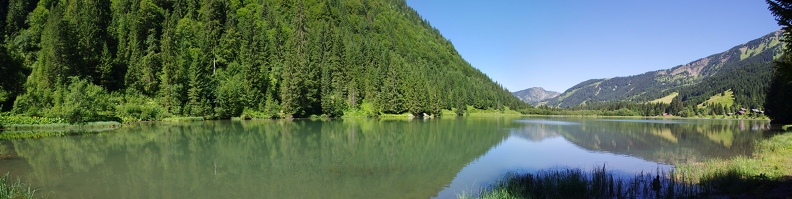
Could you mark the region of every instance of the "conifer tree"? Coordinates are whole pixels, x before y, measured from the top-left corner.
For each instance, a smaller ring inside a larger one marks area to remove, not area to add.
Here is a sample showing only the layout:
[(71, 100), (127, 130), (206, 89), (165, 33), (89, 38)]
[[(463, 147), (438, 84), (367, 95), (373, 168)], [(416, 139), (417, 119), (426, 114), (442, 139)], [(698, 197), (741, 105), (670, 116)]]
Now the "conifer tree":
[(775, 61), (770, 88), (764, 106), (767, 111), (766, 113), (771, 119), (771, 123), (782, 124), (792, 124), (792, 1), (788, 0), (766, 0), (769, 6), (769, 10), (774, 14), (776, 20), (783, 30), (782, 42), (784, 43), (784, 51), (782, 57)]

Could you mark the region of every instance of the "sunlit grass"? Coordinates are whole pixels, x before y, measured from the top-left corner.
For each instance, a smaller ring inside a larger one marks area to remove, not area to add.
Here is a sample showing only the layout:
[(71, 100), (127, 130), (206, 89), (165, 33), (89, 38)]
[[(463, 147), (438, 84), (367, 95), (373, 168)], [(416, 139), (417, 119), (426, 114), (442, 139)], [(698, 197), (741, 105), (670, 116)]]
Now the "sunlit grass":
[(783, 177), (792, 174), (792, 133), (785, 133), (757, 143), (755, 151), (753, 155), (749, 157), (743, 156), (730, 159), (718, 159), (710, 160), (700, 163), (689, 163), (677, 165), (677, 170), (687, 175), (688, 180), (696, 182), (720, 192), (727, 193), (739, 193), (754, 190), (759, 187), (759, 181), (781, 181)]
[(727, 90), (722, 93), (712, 96), (704, 102), (700, 104), (698, 104), (697, 108), (702, 108), (710, 104), (720, 104), (724, 106), (725, 107), (729, 107), (733, 106), (734, 102), (734, 98), (733, 91), (731, 90)]
[(670, 94), (661, 98), (650, 101), (650, 103), (659, 103), (670, 104), (673, 99), (678, 96), (679, 93), (678, 92), (674, 92)]
[(5, 126), (5, 130), (22, 131), (31, 131), (54, 130), (84, 129), (110, 128), (119, 128), (122, 124), (118, 122), (88, 122), (86, 123), (69, 124), (67, 123), (43, 124), (19, 124), (9, 125)]
[(172, 117), (170, 118), (165, 118), (161, 121), (166, 122), (189, 122), (200, 121), (204, 121), (204, 118), (202, 117)]

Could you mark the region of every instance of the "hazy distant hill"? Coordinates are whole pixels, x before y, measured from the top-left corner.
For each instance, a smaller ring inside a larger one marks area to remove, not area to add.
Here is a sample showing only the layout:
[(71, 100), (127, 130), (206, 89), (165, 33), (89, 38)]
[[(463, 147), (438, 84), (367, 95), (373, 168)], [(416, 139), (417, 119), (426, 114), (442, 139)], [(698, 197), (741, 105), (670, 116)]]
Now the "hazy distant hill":
[(554, 91), (547, 91), (540, 87), (532, 87), (534, 88), (525, 89), (520, 91), (514, 92), (512, 94), (523, 101), (528, 103), (534, 105), (534, 106), (538, 104), (542, 101), (544, 101), (548, 99), (554, 98), (560, 95), (561, 93)]
[(759, 38), (734, 47), (726, 51), (693, 61), (687, 64), (674, 67), (670, 69), (654, 71), (632, 76), (588, 80), (580, 83), (567, 90), (559, 96), (547, 101), (547, 105), (552, 106), (566, 107), (584, 104), (588, 102), (623, 101), (645, 102), (661, 98), (674, 92), (680, 92), (678, 98), (689, 103), (700, 103), (713, 95), (731, 89), (735, 91), (735, 102), (747, 106), (760, 106), (763, 102), (763, 98), (769, 78), (773, 58), (780, 55), (780, 44), (779, 39), (782, 32), (779, 30)]

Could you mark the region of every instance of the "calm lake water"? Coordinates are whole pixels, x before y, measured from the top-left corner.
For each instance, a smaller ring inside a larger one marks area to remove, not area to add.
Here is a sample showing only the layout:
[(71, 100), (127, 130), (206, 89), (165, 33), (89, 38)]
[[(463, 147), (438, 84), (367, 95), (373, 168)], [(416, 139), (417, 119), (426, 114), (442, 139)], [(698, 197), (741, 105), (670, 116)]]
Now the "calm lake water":
[(24, 140), (0, 141), (0, 154), (15, 158), (0, 159), (0, 172), (21, 178), (37, 189), (37, 194), (57, 198), (433, 198), (455, 198), (458, 194), (474, 192), (496, 181), (508, 171), (528, 172), (542, 169), (571, 167), (589, 170), (598, 165), (603, 165), (617, 173), (628, 176), (638, 172), (671, 168), (674, 163), (699, 161), (711, 158), (750, 154), (753, 142), (770, 137), (768, 121), (722, 120), (671, 120), (667, 119), (619, 120), (548, 117), (462, 118), (415, 120), (388, 120), (364, 119), (317, 121), (304, 120), (286, 121), (215, 121), (184, 123), (141, 123), (108, 132), (89, 135)]

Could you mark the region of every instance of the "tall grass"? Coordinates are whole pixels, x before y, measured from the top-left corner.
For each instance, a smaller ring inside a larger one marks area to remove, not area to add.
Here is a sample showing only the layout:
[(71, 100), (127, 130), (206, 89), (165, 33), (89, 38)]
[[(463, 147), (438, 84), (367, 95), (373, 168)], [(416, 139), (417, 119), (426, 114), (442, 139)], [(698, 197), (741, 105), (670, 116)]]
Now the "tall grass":
[(676, 165), (678, 172), (688, 174), (685, 178), (699, 184), (716, 193), (733, 194), (752, 192), (766, 188), (765, 185), (783, 181), (785, 177), (792, 174), (792, 133), (787, 133), (776, 135), (769, 139), (763, 140), (756, 144), (753, 156), (743, 156), (730, 159), (715, 159), (700, 163), (688, 163)]
[(26, 199), (33, 198), (36, 191), (32, 189), (27, 185), (23, 183), (19, 180), (13, 181), (8, 174), (4, 174), (6, 175), (0, 176), (0, 199)]
[[(478, 198), (686, 198), (739, 196), (744, 198), (748, 197), (769, 198), (783, 198), (783, 189), (780, 193), (774, 188), (780, 184), (787, 184), (792, 183), (787, 179), (792, 172), (792, 133), (784, 133), (759, 142), (755, 147), (755, 153), (749, 157), (738, 157), (730, 159), (717, 159), (699, 163), (688, 163), (677, 165), (675, 169), (669, 172), (659, 171), (652, 173), (637, 173), (633, 178), (623, 179), (606, 170), (605, 166), (595, 168), (590, 172), (586, 172), (580, 169), (562, 169), (544, 170), (533, 173), (509, 173), (502, 180), (487, 188), (480, 191)], [(463, 195), (459, 198), (469, 198), (473, 195)]]
[[(543, 170), (532, 173), (509, 173), (503, 179), (492, 186), (482, 190), (476, 198), (692, 198), (697, 196), (703, 191), (700, 187), (685, 181), (678, 181), (674, 176), (673, 170), (670, 174), (660, 170), (655, 173), (640, 173), (631, 178), (622, 178), (611, 172), (604, 166), (596, 167), (589, 172), (575, 168)], [(474, 196), (464, 195), (459, 198), (469, 198)]]

